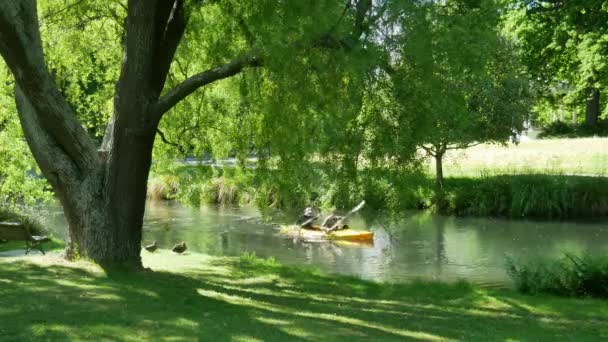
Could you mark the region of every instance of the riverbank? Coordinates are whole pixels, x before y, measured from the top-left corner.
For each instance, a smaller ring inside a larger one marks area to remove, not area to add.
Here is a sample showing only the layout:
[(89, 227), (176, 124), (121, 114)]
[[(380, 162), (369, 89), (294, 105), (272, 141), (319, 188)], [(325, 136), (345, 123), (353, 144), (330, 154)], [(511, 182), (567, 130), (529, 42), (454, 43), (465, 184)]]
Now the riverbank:
[(345, 277), (329, 276), (313, 271), (282, 266), (271, 260), (263, 260), (248, 256), (239, 258), (213, 257), (197, 254), (176, 255), (164, 250), (153, 254), (142, 252), (144, 264), (155, 271), (137, 274), (117, 272), (106, 273), (96, 266), (83, 261), (68, 263), (56, 257), (0, 258), (0, 318), (3, 323), (0, 329), (0, 340), (89, 340), (93, 339), (148, 340), (176, 339), (181, 340), (212, 339), (237, 341), (332, 340), (428, 340), (432, 341), (451, 340), (483, 341), (492, 340), (602, 340), (608, 338), (608, 307), (605, 301), (568, 299), (545, 296), (524, 296), (507, 289), (481, 289), (465, 283), (448, 284), (434, 283), (382, 284)]
[(404, 171), (398, 168), (380, 167), (361, 169), (354, 175), (346, 176), (325, 165), (311, 168), (307, 181), (289, 178), (277, 170), (266, 170), (263, 177), (259, 177), (254, 170), (196, 165), (178, 167), (169, 174), (156, 174), (151, 177), (148, 196), (152, 199), (176, 199), (196, 206), (202, 203), (228, 205), (243, 203), (254, 203), (259, 207), (301, 208), (313, 203), (319, 206), (348, 208), (364, 199), (368, 208), (397, 212), (414, 209), (428, 209), (447, 215), (510, 218), (515, 219), (579, 220), (600, 220), (608, 218), (608, 177), (604, 176), (608, 166), (608, 138), (583, 138), (575, 139), (526, 140), (517, 145), (500, 146), (494, 145), (481, 145), (462, 151), (450, 151), (445, 160), (445, 188), (440, 191), (436, 188), (432, 167)]
[[(570, 175), (532, 174), (511, 174), (476, 177), (447, 177), (442, 190), (437, 189), (432, 178), (418, 175), (399, 175), (389, 172), (383, 172), (379, 178), (364, 174), (365, 180), (360, 183), (357, 191), (350, 191), (346, 197), (324, 196), (326, 201), (305, 200), (306, 196), (290, 201), (281, 201), (282, 194), (259, 193), (255, 186), (245, 181), (238, 181), (223, 176), (198, 180), (183, 179), (178, 176), (166, 176), (153, 179), (150, 186), (150, 200), (176, 199), (183, 203), (198, 206), (202, 204), (233, 205), (254, 202), (259, 208), (272, 207), (295, 208), (302, 208), (314, 202), (326, 207), (335, 206), (349, 208), (362, 199), (367, 202), (367, 208), (392, 212), (400, 212), (404, 210), (429, 210), (446, 215), (505, 218), (512, 219), (571, 220), (596, 221), (608, 218), (608, 178)], [(320, 184), (314, 193), (319, 193), (325, 188), (332, 188), (332, 184)]]

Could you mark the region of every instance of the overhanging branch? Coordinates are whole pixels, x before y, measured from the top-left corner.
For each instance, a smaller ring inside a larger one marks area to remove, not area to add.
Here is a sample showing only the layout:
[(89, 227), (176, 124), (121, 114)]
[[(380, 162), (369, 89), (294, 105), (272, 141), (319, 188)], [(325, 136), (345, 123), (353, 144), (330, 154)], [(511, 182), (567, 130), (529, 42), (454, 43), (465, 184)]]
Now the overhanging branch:
[(197, 74), (187, 79), (171, 90), (159, 100), (155, 108), (154, 112), (158, 120), (168, 111), (185, 98), (201, 87), (216, 81), (233, 76), (237, 74), (247, 67), (257, 67), (262, 66), (262, 62), (260, 58), (255, 56), (246, 56), (232, 61), (226, 64)]
[(467, 143), (457, 144), (446, 146), (446, 150), (447, 150), (465, 149), (476, 146), (481, 144), (483, 142), (474, 142), (472, 143)]

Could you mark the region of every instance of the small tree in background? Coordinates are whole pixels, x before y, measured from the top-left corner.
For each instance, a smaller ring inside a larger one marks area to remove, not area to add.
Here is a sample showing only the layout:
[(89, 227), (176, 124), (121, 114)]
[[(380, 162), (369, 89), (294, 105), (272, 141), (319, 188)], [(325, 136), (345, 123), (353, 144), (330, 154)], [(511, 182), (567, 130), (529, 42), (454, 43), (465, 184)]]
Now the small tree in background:
[(513, 47), (500, 33), (500, 18), (498, 5), (490, 0), (469, 5), (460, 1), (448, 1), (442, 4), (426, 4), (418, 8), (419, 13), (403, 25), (400, 56), (393, 79), (395, 84), (395, 98), (400, 107), (400, 120), (414, 121), (414, 136), (420, 147), (435, 159), (437, 182), (438, 187), (443, 187), (443, 158), (448, 150), (463, 149), (485, 142), (504, 143), (517, 140), (518, 135), (523, 131), (529, 108), (528, 82), (522, 73)]

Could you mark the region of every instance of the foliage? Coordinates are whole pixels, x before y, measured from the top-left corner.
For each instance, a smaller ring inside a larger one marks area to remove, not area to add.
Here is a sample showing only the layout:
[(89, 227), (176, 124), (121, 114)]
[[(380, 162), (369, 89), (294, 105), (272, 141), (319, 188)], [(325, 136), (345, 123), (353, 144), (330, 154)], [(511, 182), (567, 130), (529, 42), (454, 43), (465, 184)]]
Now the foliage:
[(577, 124), (575, 125), (566, 123), (559, 120), (543, 127), (542, 128), (538, 136), (540, 138), (549, 138), (564, 137), (571, 138), (582, 137), (597, 136), (604, 137), (608, 136), (608, 122), (601, 122), (594, 126), (591, 126), (583, 124)]
[(14, 207), (0, 207), (0, 222), (17, 222), (25, 226), (32, 234), (37, 235), (48, 235), (49, 233), (48, 229), (44, 226), (41, 219), (37, 217), (32, 214), (25, 213), (21, 210)]
[(553, 103), (555, 108), (561, 105), (576, 107), (588, 100), (590, 89), (601, 89), (601, 93), (605, 92), (608, 73), (608, 49), (608, 9), (604, 1), (547, 1), (543, 0), (523, 1), (513, 1), (509, 15), (508, 29), (518, 38), (523, 54), (523, 58), (528, 70), (539, 82), (537, 83), (540, 96)]
[(7, 71), (0, 62), (0, 204), (14, 204), (21, 203), (30, 205), (39, 200), (49, 200), (51, 196), (50, 192), (46, 191), (47, 183), (42, 177), (25, 141), (18, 121), (11, 88), (12, 80), (6, 77)]
[(608, 217), (608, 179), (601, 177), (593, 177), (532, 174), (533, 175), (507, 175), (488, 177), (484, 177), (477, 179), (448, 179), (446, 186), (447, 207), (444, 208), (446, 212), (461, 215), (486, 216), (517, 218), (572, 219), (599, 219)]
[(494, 1), (485, 1), (463, 5), (455, 0), (442, 3), (431, 2), (420, 6), (411, 18), (402, 24), (402, 35), (398, 37), (399, 55), (393, 75), (395, 98), (399, 106), (394, 123), (400, 126), (414, 125), (414, 140), (430, 155), (438, 159), (437, 173), (439, 185), (442, 183), (441, 159), (447, 150), (466, 148), (472, 145), (484, 142), (504, 143), (518, 138), (529, 112), (529, 94), (527, 77), (522, 72), (517, 52), (512, 43), (500, 34), (500, 5)]
[(532, 294), (545, 293), (563, 296), (608, 298), (608, 257), (593, 257), (589, 255), (579, 256), (567, 254), (562, 258), (556, 261), (549, 261), (545, 260), (524, 264), (519, 263), (512, 259), (507, 260), (507, 269), (510, 276), (514, 281), (517, 289), (523, 293)]
[(287, 185), (285, 189), (260, 187), (254, 172), (246, 176), (236, 169), (226, 169), (218, 171), (205, 167), (184, 167), (178, 176), (165, 177), (178, 185), (174, 198), (196, 206), (205, 203), (228, 205), (242, 203), (254, 203), (263, 209), (268, 207), (286, 209), (309, 206), (349, 208), (362, 200), (366, 201), (366, 208), (394, 212), (416, 209), (432, 209), (441, 213), (468, 216), (506, 217), (516, 219), (532, 219), (595, 220), (608, 217), (608, 180), (603, 177), (592, 177), (540, 174), (486, 175), (473, 178), (463, 178), (447, 177), (444, 189), (436, 189), (433, 180), (423, 173), (410, 170), (397, 172), (387, 168), (383, 170), (378, 168), (359, 171), (356, 179), (350, 179), (348, 184), (342, 185), (353, 190), (347, 193), (340, 193), (334, 180), (321, 171), (315, 171), (321, 178), (300, 195)]
[(123, 23), (126, 13), (121, 1), (85, 1), (78, 3), (68, 4), (61, 0), (39, 0), (40, 26), (48, 67), (58, 88), (77, 114), (78, 118), (93, 139), (100, 144), (112, 111), (112, 102), (116, 83), (119, 76), (121, 55), (121, 46), (124, 35)]

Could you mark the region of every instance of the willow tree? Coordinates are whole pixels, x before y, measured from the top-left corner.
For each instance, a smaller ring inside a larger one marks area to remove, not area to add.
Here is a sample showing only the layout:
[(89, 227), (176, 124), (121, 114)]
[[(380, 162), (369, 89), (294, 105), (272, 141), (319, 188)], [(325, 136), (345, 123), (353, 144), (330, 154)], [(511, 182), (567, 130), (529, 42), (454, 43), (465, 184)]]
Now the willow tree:
[[(152, 159), (152, 151), (159, 124), (176, 105), (201, 88), (242, 73), (251, 68), (265, 68), (258, 76), (282, 86), (277, 80), (289, 81), (290, 61), (303, 70), (308, 65), (312, 72), (319, 72), (320, 65), (311, 65), (309, 58), (312, 51), (344, 52), (357, 49), (368, 25), (372, 2), (368, 0), (346, 1), (291, 2), (263, 0), (251, 1), (137, 0), (54, 2), (53, 13), (68, 13), (67, 9), (95, 5), (99, 8), (113, 8), (112, 16), (124, 23), (121, 38), (122, 60), (113, 98), (112, 113), (100, 146), (83, 127), (78, 114), (57, 85), (59, 76), (49, 67), (39, 25), (46, 18), (39, 18), (36, 0), (0, 1), (0, 53), (14, 77), (14, 94), (19, 118), (26, 140), (39, 167), (54, 189), (63, 207), (68, 223), (68, 256), (75, 250), (101, 263), (126, 263), (141, 266), (140, 249), (147, 182)], [(202, 68), (184, 78), (167, 81), (172, 69), (182, 67), (174, 63), (177, 57)], [(63, 32), (56, 32), (54, 39), (61, 38)], [(99, 19), (93, 14), (91, 20)]]

